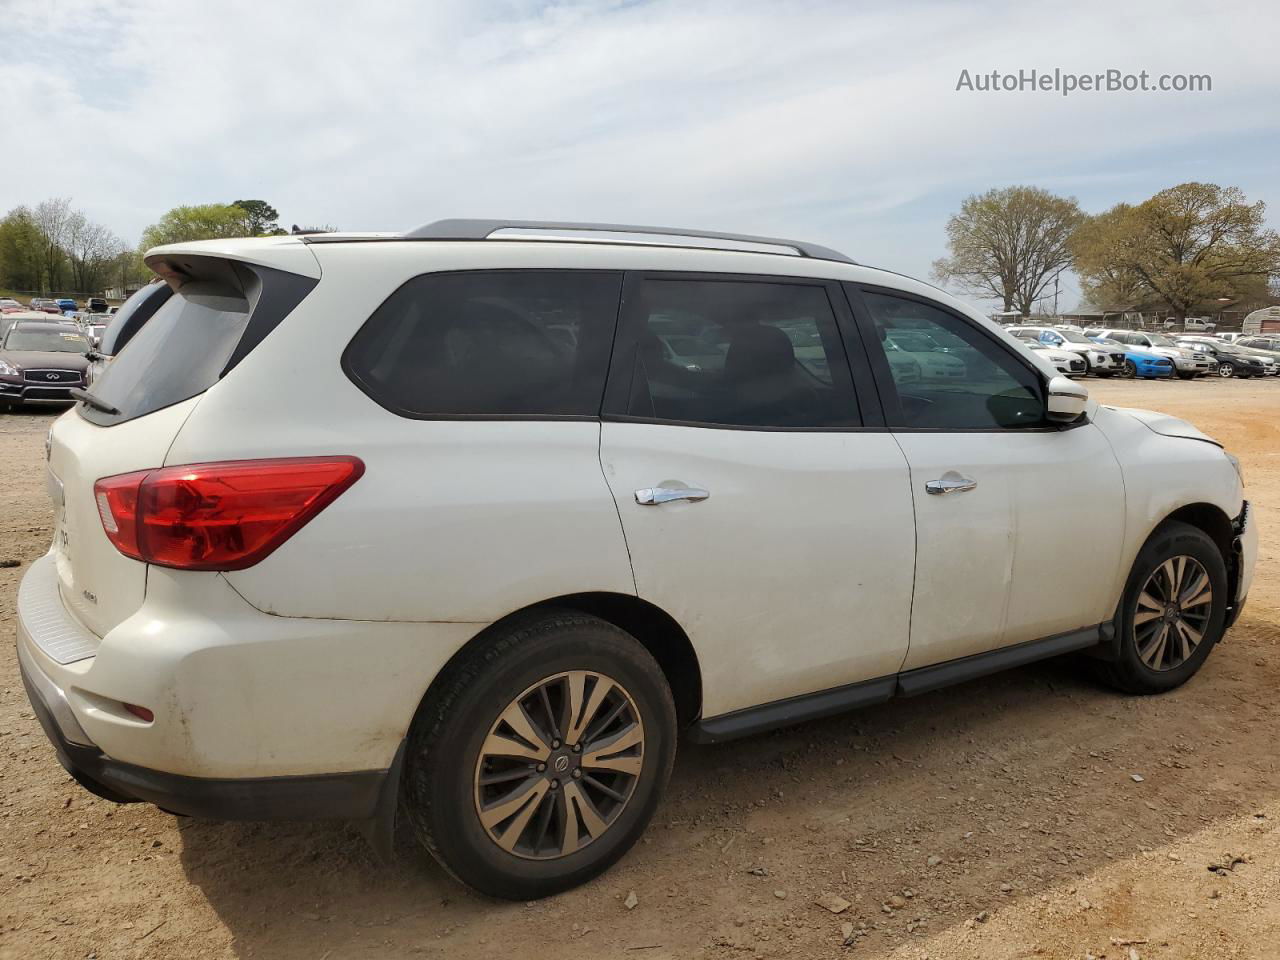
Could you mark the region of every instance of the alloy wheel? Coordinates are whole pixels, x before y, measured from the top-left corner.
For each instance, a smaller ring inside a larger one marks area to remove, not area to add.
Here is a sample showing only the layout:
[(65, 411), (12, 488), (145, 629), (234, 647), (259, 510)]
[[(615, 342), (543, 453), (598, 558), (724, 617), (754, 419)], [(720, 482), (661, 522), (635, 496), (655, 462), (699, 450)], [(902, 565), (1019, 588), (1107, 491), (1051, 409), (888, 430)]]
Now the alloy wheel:
[(1208, 572), (1198, 559), (1181, 554), (1166, 560), (1155, 569), (1138, 595), (1132, 619), (1134, 638), (1139, 658), (1150, 669), (1161, 672), (1175, 669), (1187, 661), (1201, 643), (1213, 609), (1213, 591)]
[(474, 774), (475, 810), (486, 833), (504, 851), (526, 859), (550, 860), (572, 854), (598, 839), (613, 825), (633, 794), (643, 766), (644, 726), (633, 698), (616, 680), (594, 671), (569, 671), (546, 678), (529, 687), (506, 707), (493, 724), (481, 748)]
[(1234, 370), (1233, 366), (1228, 363), (1223, 363), (1219, 365), (1217, 372), (1219, 376), (1225, 378), (1229, 378), (1233, 376)]

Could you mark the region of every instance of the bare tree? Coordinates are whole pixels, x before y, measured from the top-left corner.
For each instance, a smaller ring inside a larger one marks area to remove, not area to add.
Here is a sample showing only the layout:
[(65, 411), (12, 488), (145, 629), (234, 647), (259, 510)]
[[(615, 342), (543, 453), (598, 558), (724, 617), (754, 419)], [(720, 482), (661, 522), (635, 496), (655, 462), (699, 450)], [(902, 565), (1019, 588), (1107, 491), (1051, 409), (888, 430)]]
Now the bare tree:
[(76, 290), (87, 293), (97, 291), (102, 285), (108, 269), (125, 245), (105, 226), (88, 220), (81, 211), (74, 211), (68, 218), (66, 226), (65, 251), (71, 267)]
[(61, 284), (68, 224), (72, 216), (70, 200), (66, 198), (52, 198), (37, 205), (33, 211), (33, 219), (43, 238), (42, 265), (48, 291), (55, 291)]

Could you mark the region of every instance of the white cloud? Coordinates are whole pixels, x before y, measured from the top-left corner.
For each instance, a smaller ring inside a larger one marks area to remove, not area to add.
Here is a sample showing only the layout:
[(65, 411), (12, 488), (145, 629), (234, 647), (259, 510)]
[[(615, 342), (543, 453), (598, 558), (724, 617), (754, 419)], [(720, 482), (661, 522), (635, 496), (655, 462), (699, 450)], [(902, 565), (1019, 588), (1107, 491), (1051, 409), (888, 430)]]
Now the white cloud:
[[(24, 148), (0, 148), (0, 208), (63, 194), (131, 240), (171, 205), (250, 197), (270, 199), (286, 222), (328, 222), (352, 229), (398, 229), (445, 216), (500, 216), (652, 222), (800, 236), (847, 249), (853, 257), (920, 275), (942, 251), (944, 219), (968, 192), (1017, 181), (1041, 184), (1100, 208), (1193, 177), (1243, 185), (1256, 199), (1275, 199), (1275, 166), (1260, 159), (1278, 146), (1272, 42), (1280, 17), (1274, 4), (1099, 3), (1079, 5), (799, 2), (701, 0), (399, 3), (302, 0), (0, 0), (8, 55), (0, 66), (0, 109), (6, 142), (16, 131)], [(983, 94), (954, 92), (958, 72), (1022, 68), (1212, 73), (1212, 94)]]

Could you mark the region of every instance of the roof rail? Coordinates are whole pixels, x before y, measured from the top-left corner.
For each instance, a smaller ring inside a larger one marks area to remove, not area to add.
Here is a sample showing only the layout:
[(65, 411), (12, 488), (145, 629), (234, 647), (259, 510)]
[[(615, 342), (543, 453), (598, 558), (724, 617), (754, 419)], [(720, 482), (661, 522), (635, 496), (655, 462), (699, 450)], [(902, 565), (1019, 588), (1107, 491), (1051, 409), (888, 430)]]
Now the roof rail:
[[(661, 227), (596, 223), (518, 220), (467, 219), (443, 219), (404, 233), (403, 239), (458, 241), (476, 241), (489, 239), (503, 231), (541, 231), (560, 234), (582, 233), (582, 237), (558, 237), (545, 239), (585, 240), (590, 242), (635, 243), (658, 243), (657, 237), (667, 238), (665, 245), (678, 245), (678, 238), (718, 241), (742, 245), (774, 246), (785, 250), (756, 250), (748, 252), (778, 253), (809, 258), (851, 264), (856, 263), (843, 254), (830, 248), (805, 242), (758, 236)], [(632, 239), (584, 236), (590, 233), (632, 235)], [(504, 239), (538, 239), (526, 235), (518, 234)], [(695, 246), (717, 249), (714, 245), (689, 244)], [(743, 249), (728, 247), (719, 249)]]

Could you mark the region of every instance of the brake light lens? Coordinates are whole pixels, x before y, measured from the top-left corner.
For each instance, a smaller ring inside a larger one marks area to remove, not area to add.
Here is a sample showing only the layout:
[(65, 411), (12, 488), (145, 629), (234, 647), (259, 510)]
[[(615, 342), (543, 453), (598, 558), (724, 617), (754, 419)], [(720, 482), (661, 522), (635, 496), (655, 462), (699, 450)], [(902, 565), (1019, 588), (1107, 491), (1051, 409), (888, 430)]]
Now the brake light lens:
[(95, 484), (95, 497), (106, 535), (121, 553), (148, 563), (188, 570), (239, 570), (255, 565), (275, 550), (355, 482), (364, 472), (364, 463), (355, 457), (339, 456), (214, 462), (161, 468), (104, 478)]

